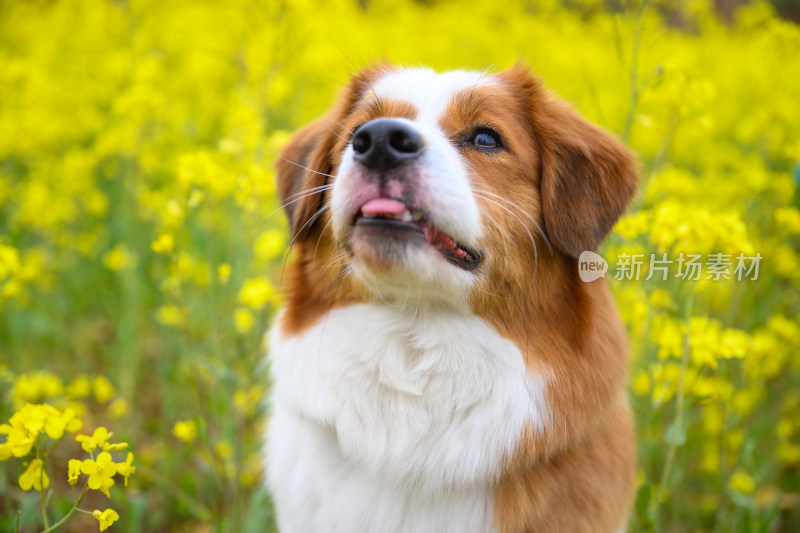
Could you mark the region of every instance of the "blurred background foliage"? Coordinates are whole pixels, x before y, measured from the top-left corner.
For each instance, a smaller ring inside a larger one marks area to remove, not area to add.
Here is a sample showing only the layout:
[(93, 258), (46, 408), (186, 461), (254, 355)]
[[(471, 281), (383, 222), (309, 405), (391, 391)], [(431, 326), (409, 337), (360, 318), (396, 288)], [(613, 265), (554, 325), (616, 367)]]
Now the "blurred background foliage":
[[(260, 438), (267, 414), (260, 401), (267, 387), (261, 338), (277, 308), (288, 234), (275, 194), (273, 162), (290, 132), (323, 113), (353, 71), (380, 60), (437, 68), (501, 69), (524, 60), (563, 98), (630, 144), (639, 154), (643, 179), (637, 200), (600, 252), (612, 261), (620, 253), (760, 253), (764, 258), (757, 281), (611, 281), (632, 341), (631, 397), (637, 417), (640, 454), (639, 492), (630, 531), (800, 531), (800, 278), (798, 188), (800, 177), (800, 29), (790, 20), (799, 10), (791, 1), (595, 0), (493, 2), (436, 0), (425, 2), (291, 0), (259, 1), (98, 0), (0, 1), (0, 421), (29, 401), (73, 408), (92, 425), (106, 424), (137, 451), (137, 472), (126, 491), (113, 494), (118, 531), (261, 531), (272, 529), (269, 497), (260, 486)], [(20, 531), (39, 531), (38, 496), (18, 487), (19, 459), (0, 464), (0, 530), (10, 530), (18, 508), (23, 511)], [(69, 506), (65, 461), (52, 475), (51, 498), (56, 509)], [(66, 530), (91, 531), (98, 525), (80, 516)]]

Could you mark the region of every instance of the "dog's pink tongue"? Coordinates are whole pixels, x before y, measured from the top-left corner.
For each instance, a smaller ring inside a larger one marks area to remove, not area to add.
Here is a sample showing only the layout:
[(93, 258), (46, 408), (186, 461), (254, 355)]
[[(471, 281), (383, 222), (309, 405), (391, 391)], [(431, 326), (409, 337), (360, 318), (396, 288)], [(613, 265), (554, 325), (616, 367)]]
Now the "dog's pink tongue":
[(387, 198), (377, 198), (366, 203), (361, 207), (361, 211), (366, 214), (388, 214), (401, 215), (406, 209), (406, 205), (399, 201)]

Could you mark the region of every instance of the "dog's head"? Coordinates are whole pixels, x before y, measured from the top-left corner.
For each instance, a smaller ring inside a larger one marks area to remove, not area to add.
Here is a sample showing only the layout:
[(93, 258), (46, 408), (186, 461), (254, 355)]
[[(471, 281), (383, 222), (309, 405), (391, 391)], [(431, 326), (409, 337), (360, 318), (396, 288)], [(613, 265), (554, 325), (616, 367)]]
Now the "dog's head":
[(516, 290), (530, 294), (529, 286), (537, 277), (540, 285), (578, 278), (574, 260), (582, 251), (595, 249), (623, 211), (635, 189), (636, 174), (631, 154), (607, 133), (580, 117), (567, 105), (551, 98), (536, 79), (521, 65), (495, 75), (458, 71), (440, 74), (424, 69), (399, 69), (388, 66), (366, 70), (354, 78), (335, 107), (327, 115), (294, 135), (278, 163), (278, 187), (292, 230), (297, 274), (290, 293), (320, 302), (377, 300), (462, 306)]

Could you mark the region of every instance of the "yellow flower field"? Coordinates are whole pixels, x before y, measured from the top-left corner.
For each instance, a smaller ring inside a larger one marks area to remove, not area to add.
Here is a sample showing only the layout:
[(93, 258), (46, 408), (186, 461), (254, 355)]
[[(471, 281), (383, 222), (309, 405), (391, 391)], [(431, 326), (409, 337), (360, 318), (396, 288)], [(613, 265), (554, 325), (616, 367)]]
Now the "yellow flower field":
[[(261, 532), (272, 523), (269, 495), (261, 487), (260, 435), (268, 414), (262, 400), (268, 388), (261, 341), (278, 305), (289, 234), (275, 192), (273, 163), (290, 132), (324, 112), (352, 72), (379, 61), (448, 68), (503, 69), (520, 60), (531, 66), (556, 93), (632, 146), (639, 156), (642, 180), (635, 203), (600, 250), (631, 341), (630, 397), (637, 416), (640, 488), (629, 530), (636, 532), (795, 532), (800, 525), (800, 27), (778, 17), (768, 2), (750, 1), (722, 18), (709, 0), (524, 2), (343, 0), (207, 1), (179, 0), (0, 1), (0, 531), (39, 532), (59, 524), (62, 531), (187, 532)], [(676, 275), (694, 254), (704, 263), (699, 279)], [(639, 253), (645, 258), (638, 281), (621, 266)], [(737, 256), (761, 258), (757, 268), (736, 273)], [(672, 261), (665, 280), (649, 256)], [(710, 263), (731, 267), (717, 277)]]

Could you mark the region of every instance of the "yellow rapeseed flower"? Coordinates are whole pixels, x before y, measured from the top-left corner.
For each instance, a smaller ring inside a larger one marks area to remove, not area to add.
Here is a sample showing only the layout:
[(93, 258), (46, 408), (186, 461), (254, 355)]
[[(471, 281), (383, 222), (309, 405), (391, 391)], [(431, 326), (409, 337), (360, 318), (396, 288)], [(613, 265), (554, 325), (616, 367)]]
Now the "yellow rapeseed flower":
[(4, 424), (0, 426), (0, 434), (6, 434), (7, 438), (0, 453), (0, 458), (7, 459), (11, 454), (15, 457), (22, 457), (28, 454), (35, 442), (35, 437), (30, 436), (30, 433), (18, 427), (14, 427)]
[(689, 343), (691, 347), (691, 356), (694, 363), (699, 366), (705, 365), (713, 369), (717, 368), (720, 344), (720, 323), (707, 317), (692, 317), (690, 321), (690, 330)]
[(731, 475), (728, 481), (728, 486), (735, 491), (744, 494), (750, 494), (754, 492), (755, 488), (755, 481), (750, 475), (740, 468)]
[(105, 376), (95, 376), (92, 381), (92, 385), (95, 398), (97, 402), (102, 404), (108, 402), (116, 393), (116, 389)]
[(129, 476), (136, 472), (136, 467), (132, 466), (132, 463), (134, 459), (134, 456), (132, 452), (128, 452), (127, 457), (125, 462), (116, 464), (117, 468), (117, 473), (124, 477), (124, 485), (127, 486)]
[(647, 395), (650, 391), (652, 382), (650, 375), (645, 372), (639, 372), (633, 379), (632, 383), (632, 387), (636, 394), (640, 396)]
[(663, 289), (656, 289), (651, 293), (650, 298), (650, 302), (654, 307), (659, 308), (668, 309), (672, 307), (673, 303), (671, 298), (669, 292)]
[(163, 233), (158, 236), (156, 240), (151, 243), (151, 249), (155, 252), (161, 254), (166, 254), (170, 252), (174, 249), (175, 244), (175, 240), (173, 235), (169, 233)]
[(225, 285), (228, 283), (230, 276), (232, 272), (232, 266), (228, 263), (223, 263), (218, 266), (217, 270), (218, 280), (221, 285)]
[(733, 329), (726, 329), (722, 331), (720, 339), (719, 353), (721, 357), (728, 358), (742, 358), (746, 355), (749, 343), (749, 337), (746, 332)]
[(252, 313), (246, 308), (242, 307), (238, 307), (234, 312), (234, 323), (237, 331), (241, 334), (245, 334), (252, 330), (255, 323), (255, 320)]
[(20, 263), (19, 252), (16, 248), (0, 243), (0, 281), (9, 276), (20, 268)]
[(156, 312), (156, 320), (163, 325), (172, 326), (183, 324), (185, 317), (184, 310), (176, 305), (168, 304), (158, 308)]
[(661, 359), (666, 359), (671, 357), (680, 358), (683, 351), (684, 325), (668, 317), (663, 316), (656, 318), (653, 322), (653, 336), (658, 345), (658, 357)]
[(286, 248), (287, 244), (285, 235), (285, 231), (277, 229), (272, 229), (261, 234), (256, 240), (254, 247), (255, 256), (258, 261), (263, 262), (268, 261), (282, 254)]
[(800, 234), (800, 211), (793, 207), (777, 208), (774, 213), (774, 218), (779, 230), (785, 234), (794, 235)]
[(241, 303), (254, 309), (262, 309), (268, 303), (275, 300), (277, 296), (276, 292), (271, 282), (265, 276), (248, 279), (244, 282), (238, 296)]
[(715, 441), (709, 440), (703, 444), (703, 449), (701, 457), (701, 467), (705, 472), (712, 473), (718, 473), (720, 466), (720, 457), (719, 448)]
[(33, 403), (45, 399), (60, 396), (63, 390), (63, 385), (61, 379), (55, 374), (45, 371), (40, 371), (34, 373), (22, 374), (14, 381), (11, 391), (12, 402), (17, 405), (27, 402)]
[(125, 244), (118, 244), (103, 255), (103, 263), (106, 268), (115, 272), (132, 269), (136, 267), (138, 263), (138, 257), (136, 253), (131, 251)]
[(197, 425), (194, 420), (189, 420), (187, 421), (177, 421), (174, 426), (172, 432), (174, 436), (187, 443), (193, 442), (196, 438), (198, 434)]
[(117, 464), (113, 462), (112, 457), (108, 452), (103, 452), (98, 455), (96, 460), (89, 459), (85, 460), (81, 463), (81, 473), (89, 475), (88, 484), (89, 488), (93, 490), (99, 490), (104, 493), (108, 498), (110, 495), (108, 489), (114, 485), (113, 477), (118, 471)]
[(62, 412), (50, 407), (48, 416), (45, 422), (45, 431), (50, 438), (56, 440), (61, 438), (65, 431), (74, 432), (78, 430), (82, 425), (79, 419), (77, 419), (73, 409), (67, 408)]
[(110, 403), (108, 410), (109, 416), (114, 419), (117, 419), (122, 417), (127, 413), (129, 408), (128, 403), (125, 399), (121, 398), (116, 398)]
[(68, 398), (79, 400), (88, 397), (91, 391), (91, 382), (88, 376), (84, 374), (80, 374), (71, 381), (69, 383), (65, 388), (64, 392)]
[(111, 526), (115, 522), (119, 519), (118, 513), (112, 509), (109, 508), (103, 511), (95, 510), (92, 512), (92, 516), (98, 520), (99, 522), (100, 531), (103, 531)]
[(37, 458), (31, 461), (23, 474), (21, 474), (18, 480), (19, 485), (23, 490), (28, 491), (32, 489), (39, 491), (41, 491), (49, 486), (49, 479), (46, 473), (43, 469), (43, 464), (42, 460)]
[(800, 420), (796, 421), (786, 417), (782, 417), (778, 422), (776, 426), (776, 432), (777, 436), (783, 439), (789, 438), (794, 432), (796, 427), (800, 425)]
[(75, 459), (70, 459), (68, 463), (68, 483), (73, 486), (77, 483), (81, 470), (82, 461)]
[(11, 451), (11, 447), (6, 443), (2, 443), (1, 445), (0, 443), (0, 461), (4, 461), (9, 459), (12, 455)]
[(113, 444), (107, 441), (113, 436), (113, 433), (108, 432), (105, 427), (99, 426), (101, 427), (96, 428), (91, 436), (85, 435), (79, 435), (76, 437), (76, 441), (80, 442), (82, 447), (86, 452), (91, 453), (97, 450), (104, 450), (113, 451), (126, 449), (128, 445), (124, 443)]
[(7, 453), (16, 457), (23, 457), (29, 453), (39, 434), (44, 433), (54, 440), (60, 439), (66, 431), (74, 432), (80, 428), (81, 423), (71, 408), (61, 411), (47, 404), (26, 404), (12, 415), (8, 424), (0, 424), (0, 434), (7, 435), (0, 458)]
[(225, 440), (221, 440), (215, 444), (214, 449), (216, 456), (223, 460), (226, 460), (232, 458), (234, 453), (234, 450), (230, 442)]
[(776, 449), (776, 457), (783, 463), (790, 465), (795, 465), (800, 463), (800, 445), (789, 442), (780, 442)]
[(615, 232), (627, 240), (632, 240), (643, 234), (645, 234), (649, 228), (648, 213), (640, 210), (639, 212), (626, 215), (620, 218), (620, 219), (615, 227)]

